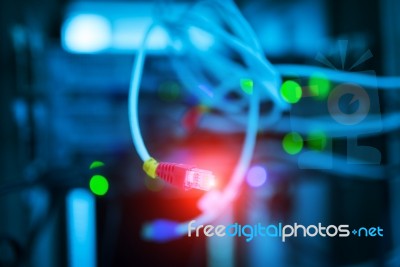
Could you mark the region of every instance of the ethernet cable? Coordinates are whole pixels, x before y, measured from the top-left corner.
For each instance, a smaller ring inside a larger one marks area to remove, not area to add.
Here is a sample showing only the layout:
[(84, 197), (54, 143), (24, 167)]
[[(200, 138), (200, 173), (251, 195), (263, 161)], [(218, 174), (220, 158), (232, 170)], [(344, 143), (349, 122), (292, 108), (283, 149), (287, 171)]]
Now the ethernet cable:
[[(141, 159), (144, 161), (143, 168), (148, 175), (152, 178), (159, 178), (163, 179), (169, 183), (185, 188), (196, 188), (205, 190), (209, 190), (215, 184), (215, 178), (211, 172), (195, 168), (195, 167), (181, 164), (171, 163), (159, 163), (149, 155), (140, 132), (140, 128), (138, 118), (138, 102), (140, 81), (144, 63), (145, 55), (145, 50), (147, 39), (151, 31), (154, 27), (154, 25), (147, 30), (142, 45), (135, 59), (134, 67), (132, 71), (132, 78), (129, 95), (129, 119), (134, 145)], [(224, 32), (217, 32), (224, 40), (234, 47), (245, 51), (250, 58), (252, 63), (258, 63), (262, 68), (267, 69), (267, 73), (271, 79), (277, 77), (269, 63), (264, 60), (260, 60), (261, 50), (260, 46), (257, 41), (253, 41), (254, 49), (258, 50), (258, 53), (248, 47), (230, 35), (224, 36)], [(248, 152), (255, 146), (246, 145), (245, 141), (242, 158), (238, 166), (247, 165), (243, 163), (251, 161), (251, 153)], [(221, 103), (223, 99), (219, 99), (219, 103), (226, 107), (228, 103)], [(251, 98), (258, 99), (255, 93)], [(273, 92), (276, 86), (267, 92)], [(239, 176), (234, 174), (233, 177)], [(242, 167), (239, 169), (247, 169)], [(277, 97), (276, 92), (274, 97)], [(244, 157), (248, 160), (243, 160)], [(233, 179), (235, 182), (237, 179)]]
[[(260, 94), (263, 93), (275, 102), (277, 107), (276, 112), (289, 107), (278, 95), (278, 90), (281, 82), (280, 77), (271, 64), (264, 58), (262, 49), (255, 38), (255, 34), (250, 35), (255, 40), (245, 42), (232, 35), (225, 32), (214, 27), (206, 20), (191, 18), (185, 18), (184, 22), (177, 23), (172, 30), (170, 24), (166, 29), (172, 35), (177, 32), (181, 34), (188, 30), (189, 27), (194, 26), (206, 31), (217, 37), (238, 51), (244, 58), (248, 66), (247, 70), (231, 61), (229, 61), (229, 66), (241, 73), (254, 80), (255, 87), (251, 95), (248, 96), (249, 104), (245, 137), (242, 150), (238, 161), (227, 186), (221, 191), (215, 189), (208, 192), (199, 200), (198, 205), (203, 212), (195, 219), (197, 223), (205, 223), (216, 219), (219, 214), (233, 201), (235, 200), (242, 184), (246, 173), (251, 161), (256, 141), (258, 127)], [(180, 223), (167, 220), (161, 219), (147, 225), (144, 229), (144, 235), (155, 241), (165, 241), (185, 234), (187, 222)], [(208, 101), (216, 107), (226, 111), (231, 104), (221, 96), (226, 92), (228, 83), (222, 83), (213, 98)], [(157, 176), (156, 164), (152, 164), (147, 156), (148, 152), (143, 158), (145, 162), (144, 168), (147, 173), (153, 176)], [(195, 73), (186, 72), (183, 81), (187, 81), (188, 77), (194, 84), (198, 83), (201, 76), (201, 72), (193, 72)], [(137, 109), (137, 95), (135, 100), (130, 102), (130, 113), (136, 116), (136, 122), (131, 123), (131, 127), (139, 128), (137, 121), (137, 111), (131, 111), (133, 105)], [(238, 20), (240, 25), (244, 28), (251, 30), (247, 23), (244, 27), (245, 20), (242, 18)], [(145, 45), (145, 40), (144, 44), (136, 59), (142, 59), (143, 52)], [(131, 91), (137, 92), (137, 82), (131, 83), (136, 86), (131, 87)], [(134, 69), (143, 64), (136, 60)], [(232, 15), (234, 19), (240, 17), (240, 13)], [(206, 65), (209, 68), (218, 71), (215, 66)], [(143, 142), (142, 138), (137, 138), (132, 130), (134, 139), (139, 139)], [(170, 229), (165, 232), (159, 229)], [(232, 17), (227, 20), (228, 24), (232, 19)], [(220, 12), (223, 17), (225, 12)], [(223, 58), (217, 58), (224, 62)], [(275, 113), (279, 117), (279, 112)], [(238, 27), (235, 24), (233, 28)]]
[(133, 142), (137, 152), (144, 163), (143, 168), (148, 176), (154, 179), (159, 178), (173, 185), (186, 189), (194, 188), (202, 190), (209, 190), (215, 185), (215, 178), (212, 172), (200, 169), (193, 166), (175, 163), (167, 163), (163, 162), (159, 163), (155, 159), (151, 157), (145, 145), (140, 129), (138, 114), (138, 103), (140, 83), (144, 64), (145, 54), (145, 48), (148, 37), (155, 25), (149, 27), (146, 33), (141, 47), (135, 59), (134, 66), (132, 70), (132, 76), (128, 99), (129, 119)]
[[(305, 118), (300, 116), (280, 117), (280, 113), (273, 110), (269, 113), (260, 117), (259, 121), (260, 127), (258, 128), (262, 131), (268, 130), (269, 132), (281, 134), (289, 132), (293, 130), (291, 124), (296, 124), (296, 131), (300, 134), (307, 134), (313, 129), (317, 128), (331, 138), (347, 136), (348, 137), (355, 137), (362, 135), (366, 137), (381, 134), (389, 133), (400, 129), (400, 112), (394, 112), (383, 115), (370, 115), (368, 120), (362, 123), (353, 125), (352, 124), (351, 131), (348, 130), (348, 126), (336, 123), (328, 116), (321, 116)], [(230, 133), (243, 133), (243, 125), (247, 123), (247, 117), (241, 114), (227, 115), (223, 118), (217, 115), (209, 114), (208, 116), (203, 118), (198, 127), (214, 132), (223, 134)], [(383, 127), (377, 132), (377, 125), (381, 125)], [(275, 119), (279, 117), (279, 121)]]
[[(173, 29), (167, 29), (171, 35), (176, 34), (182, 36), (193, 27), (200, 29), (214, 37), (218, 38), (242, 55), (245, 55), (243, 59), (248, 63), (245, 65), (257, 65), (252, 67), (252, 77), (259, 78), (267, 89), (260, 91), (260, 97), (269, 98), (277, 105), (279, 110), (283, 110), (288, 109), (289, 105), (280, 98), (278, 91), (281, 82), (280, 75), (264, 56), (260, 45), (255, 34), (240, 13), (235, 5), (230, 1), (226, 2), (211, 0), (198, 2), (192, 10), (187, 12), (177, 24), (173, 25)], [(179, 69), (177, 73), (187, 88), (195, 88), (205, 79), (198, 66), (202, 64), (205, 65), (207, 70), (214, 75), (215, 75), (226, 69), (219, 66), (229, 66), (229, 70), (243, 77), (249, 72), (241, 65), (231, 60), (227, 60), (218, 54), (206, 51), (198, 51), (197, 47), (190, 46), (184, 48), (188, 49), (192, 48), (191, 52), (196, 55), (201, 52), (204, 53), (195, 58), (194, 64), (188, 64), (187, 60), (184, 61), (185, 66)], [(226, 113), (230, 113), (235, 110), (240, 110), (243, 103), (238, 104), (237, 101), (229, 101), (223, 97), (229, 87), (224, 85), (232, 80), (230, 76), (225, 75), (223, 85), (215, 89), (212, 102), (201, 90), (191, 90), (195, 95), (200, 98), (201, 102), (207, 103), (211, 107)], [(209, 16), (202, 15), (195, 9), (202, 6), (208, 6), (217, 10), (219, 15), (227, 24), (231, 24), (231, 29), (235, 36), (216, 26)], [(211, 64), (207, 59), (211, 57), (216, 60), (212, 61), (220, 64)], [(179, 65), (175, 63), (175, 66), (178, 70)]]
[(351, 72), (347, 72), (339, 70), (334, 70), (320, 67), (303, 65), (289, 64), (278, 64), (274, 66), (277, 67), (276, 68), (282, 76), (296, 74), (305, 77), (309, 77), (316, 73), (320, 73), (325, 75), (329, 80), (337, 82), (350, 82), (355, 83), (361, 86), (370, 87), (374, 87), (378, 86), (379, 89), (394, 90), (400, 88), (400, 77), (376, 77), (366, 74), (357, 73)]

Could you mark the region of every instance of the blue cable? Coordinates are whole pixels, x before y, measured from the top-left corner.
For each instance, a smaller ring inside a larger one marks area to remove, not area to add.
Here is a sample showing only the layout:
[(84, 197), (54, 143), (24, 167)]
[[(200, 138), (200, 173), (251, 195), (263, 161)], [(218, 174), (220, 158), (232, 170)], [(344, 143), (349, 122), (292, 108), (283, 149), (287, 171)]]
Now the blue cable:
[(359, 73), (342, 71), (340, 70), (334, 70), (320, 67), (303, 65), (291, 64), (279, 64), (275, 66), (278, 71), (282, 76), (299, 75), (305, 77), (309, 77), (316, 74), (321, 73), (327, 76), (328, 79), (332, 81), (344, 83), (354, 83), (362, 86), (369, 87), (377, 87), (383, 89), (400, 89), (400, 77), (376, 77), (371, 75)]
[(145, 55), (145, 49), (148, 37), (154, 27), (154, 23), (153, 25), (149, 27), (145, 35), (138, 53), (135, 58), (134, 63), (132, 70), (131, 76), (131, 80), (128, 99), (128, 109), (129, 121), (133, 144), (142, 161), (146, 161), (151, 157), (145, 145), (141, 132), (139, 123), (138, 108), (138, 103), (140, 84), (144, 65)]

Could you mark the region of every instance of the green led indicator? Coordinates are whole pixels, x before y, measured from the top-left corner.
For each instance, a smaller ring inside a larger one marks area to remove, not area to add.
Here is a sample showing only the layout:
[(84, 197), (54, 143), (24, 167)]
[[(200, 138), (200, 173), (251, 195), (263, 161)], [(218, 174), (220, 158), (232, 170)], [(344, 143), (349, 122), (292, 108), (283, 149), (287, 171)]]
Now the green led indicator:
[(283, 149), (289, 154), (292, 155), (294, 155), (298, 153), (302, 150), (303, 146), (303, 140), (301, 136), (297, 133), (296, 132), (292, 132), (285, 135), (282, 142)]
[(327, 78), (325, 74), (321, 73), (315, 73), (310, 77), (309, 82), (309, 86), (311, 94), (317, 99), (319, 100), (323, 100), (327, 98), (331, 87), (331, 83), (330, 82)]
[(104, 166), (104, 163), (100, 161), (95, 161), (90, 165), (89, 169), (92, 169)]
[(176, 101), (180, 97), (181, 89), (180, 85), (177, 83), (173, 81), (168, 81), (161, 84), (158, 90), (158, 94), (161, 99), (168, 102)]
[(302, 89), (300, 85), (296, 82), (290, 80), (283, 83), (280, 90), (280, 93), (283, 99), (287, 102), (292, 104), (296, 103), (301, 99), (302, 95)]
[(253, 92), (253, 80), (249, 79), (241, 79), (240, 81), (241, 89), (247, 94), (251, 95)]
[(307, 143), (310, 149), (317, 150), (315, 151), (320, 151), (324, 150), (327, 144), (327, 137), (325, 133), (321, 131), (315, 131), (310, 133), (309, 132), (307, 139)]
[(105, 195), (108, 191), (109, 187), (109, 184), (107, 180), (104, 176), (100, 175), (95, 175), (91, 177), (89, 185), (92, 192), (96, 195), (101, 196)]

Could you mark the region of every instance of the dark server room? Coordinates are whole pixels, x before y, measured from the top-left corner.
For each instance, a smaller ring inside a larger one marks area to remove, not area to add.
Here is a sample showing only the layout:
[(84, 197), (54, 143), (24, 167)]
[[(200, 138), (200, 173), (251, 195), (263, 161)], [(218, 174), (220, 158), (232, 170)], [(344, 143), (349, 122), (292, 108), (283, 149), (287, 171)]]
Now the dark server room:
[(111, 267), (140, 266), (241, 267), (400, 267), (400, 15), (400, 1), (392, 0), (157, 0), (153, 1), (119, 0), (2, 0), (0, 4), (0, 267)]

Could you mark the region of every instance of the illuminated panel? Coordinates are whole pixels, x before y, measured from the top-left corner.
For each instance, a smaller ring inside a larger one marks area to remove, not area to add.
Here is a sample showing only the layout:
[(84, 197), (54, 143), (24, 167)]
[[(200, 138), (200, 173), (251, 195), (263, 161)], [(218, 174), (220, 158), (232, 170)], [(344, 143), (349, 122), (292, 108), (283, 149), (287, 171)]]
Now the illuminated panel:
[(96, 267), (96, 238), (95, 231), (96, 233), (95, 216), (95, 198), (89, 191), (82, 189), (75, 189), (68, 194), (66, 200), (67, 222), (68, 257), (69, 267)]
[(110, 48), (112, 41), (111, 23), (105, 17), (94, 14), (79, 14), (67, 19), (64, 23), (62, 31), (62, 46), (68, 51), (82, 53), (96, 53)]
[[(156, 13), (155, 3), (143, 3), (83, 2), (77, 2), (69, 5), (67, 9), (61, 31), (61, 42), (63, 49), (71, 53), (131, 53), (138, 50), (140, 47), (147, 29), (154, 22), (153, 18)], [(168, 35), (164, 28), (160, 27), (155, 27), (151, 32), (148, 39), (146, 48), (149, 53), (166, 53), (166, 49), (169, 41)], [(212, 41), (209, 36), (198, 31), (191, 31), (191, 36), (194, 42), (204, 48), (208, 47)], [(171, 4), (168, 8), (168, 14), (169, 18), (178, 16), (186, 9), (187, 5), (183, 4)]]

